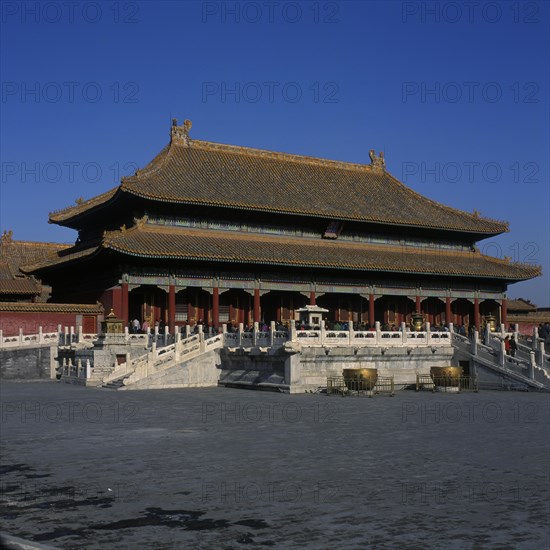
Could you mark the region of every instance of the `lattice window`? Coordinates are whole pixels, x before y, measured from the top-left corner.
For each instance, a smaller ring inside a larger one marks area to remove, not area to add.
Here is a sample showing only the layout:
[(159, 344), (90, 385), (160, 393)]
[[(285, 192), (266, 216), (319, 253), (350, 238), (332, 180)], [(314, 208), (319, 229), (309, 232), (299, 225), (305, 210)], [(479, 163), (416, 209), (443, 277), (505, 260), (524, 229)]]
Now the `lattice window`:
[(221, 323), (225, 323), (230, 321), (230, 306), (228, 305), (221, 305), (220, 303), (219, 308), (219, 322)]
[(188, 319), (188, 309), (187, 304), (176, 304), (175, 319), (177, 321), (187, 321)]

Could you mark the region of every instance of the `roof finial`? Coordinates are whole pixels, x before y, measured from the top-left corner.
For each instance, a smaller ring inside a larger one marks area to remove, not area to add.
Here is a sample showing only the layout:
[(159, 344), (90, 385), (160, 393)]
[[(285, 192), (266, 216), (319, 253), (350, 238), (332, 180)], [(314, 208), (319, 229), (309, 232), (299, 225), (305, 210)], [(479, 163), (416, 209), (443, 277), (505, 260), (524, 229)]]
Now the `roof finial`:
[(182, 126), (177, 126), (177, 119), (172, 119), (171, 134), (171, 142), (174, 143), (184, 145), (189, 145), (190, 138), (189, 136), (189, 132), (192, 126), (192, 122), (186, 118)]
[(377, 156), (374, 149), (373, 149), (369, 151), (369, 155), (371, 160), (371, 165), (374, 169), (375, 168), (385, 169), (385, 162), (384, 153), (382, 150), (379, 154), (379, 156)]
[(1, 237), (1, 241), (3, 245), (7, 245), (10, 244), (13, 240), (12, 235), (13, 237), (13, 231), (11, 230), (4, 230), (4, 231)]

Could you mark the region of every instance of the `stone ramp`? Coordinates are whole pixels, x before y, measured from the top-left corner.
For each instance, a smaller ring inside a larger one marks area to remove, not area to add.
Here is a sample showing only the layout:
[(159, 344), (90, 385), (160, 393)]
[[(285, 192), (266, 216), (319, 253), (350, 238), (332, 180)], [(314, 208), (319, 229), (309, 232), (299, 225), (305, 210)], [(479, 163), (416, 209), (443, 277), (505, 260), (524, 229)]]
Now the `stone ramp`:
[(156, 389), (177, 388), (202, 387), (208, 387), (217, 386), (221, 368), (220, 356), (218, 350), (212, 350), (204, 353), (199, 356), (177, 364), (161, 368), (145, 377), (132, 382), (130, 378), (123, 379), (119, 385), (119, 380), (111, 382), (113, 389), (124, 390)]

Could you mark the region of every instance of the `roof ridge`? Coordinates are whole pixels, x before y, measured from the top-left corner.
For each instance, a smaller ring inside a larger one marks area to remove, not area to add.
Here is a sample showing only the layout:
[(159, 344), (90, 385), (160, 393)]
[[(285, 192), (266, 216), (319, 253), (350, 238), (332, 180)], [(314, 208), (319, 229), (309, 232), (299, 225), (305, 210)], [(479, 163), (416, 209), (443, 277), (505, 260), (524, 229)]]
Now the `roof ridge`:
[(36, 245), (52, 247), (56, 247), (60, 246), (64, 247), (68, 247), (72, 246), (71, 244), (67, 243), (60, 243), (48, 241), (29, 241), (19, 240), (15, 240), (10, 244), (19, 245)]
[(170, 142), (162, 148), (162, 150), (148, 163), (141, 169), (137, 169), (133, 175), (125, 176), (121, 177), (121, 188), (125, 188), (125, 184), (126, 182), (130, 183), (141, 177), (150, 175), (160, 170), (171, 156), (173, 142)]
[(55, 216), (58, 216), (66, 212), (69, 212), (74, 209), (81, 208), (88, 205), (92, 205), (100, 202), (111, 194), (114, 195), (121, 185), (117, 185), (117, 186), (91, 198), (63, 208), (53, 211), (48, 214), (50, 219)]
[(225, 151), (248, 156), (267, 158), (271, 158), (275, 160), (285, 160), (295, 162), (301, 164), (305, 163), (320, 166), (329, 166), (349, 170), (375, 170), (386, 171), (385, 169), (379, 168), (373, 164), (364, 164), (304, 155), (269, 150), (208, 141), (202, 140), (189, 139), (188, 145), (176, 143), (179, 147), (199, 148), (207, 150), (221, 151)]
[(444, 204), (419, 193), (399, 180), (394, 176), (390, 172), (386, 171), (387, 175), (396, 183), (401, 186), (406, 192), (422, 199), (436, 206), (453, 213), (468, 216), (470, 219), (480, 221), (486, 221), (490, 223), (494, 223), (506, 227), (505, 231), (509, 231), (509, 226), (508, 222), (484, 216), (476, 215)]

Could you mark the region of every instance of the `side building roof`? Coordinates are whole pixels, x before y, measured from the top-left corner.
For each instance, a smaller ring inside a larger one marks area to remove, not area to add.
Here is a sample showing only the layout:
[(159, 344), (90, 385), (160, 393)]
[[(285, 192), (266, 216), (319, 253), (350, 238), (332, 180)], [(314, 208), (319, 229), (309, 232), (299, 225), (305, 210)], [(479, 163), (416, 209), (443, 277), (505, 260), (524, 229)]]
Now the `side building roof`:
[(91, 199), (49, 215), (50, 222), (80, 229), (85, 218), (99, 209), (125, 200), (128, 195), (139, 197), (155, 203), (198, 205), (337, 220), (434, 229), (471, 234), (482, 238), (508, 231), (507, 223), (464, 212), (441, 204), (415, 192), (386, 171), (384, 158), (370, 151), (371, 165), (356, 164), (196, 140), (189, 137), (190, 122), (186, 121), (183, 126), (172, 125), (171, 142), (142, 170), (138, 170), (133, 176), (124, 178), (119, 186)]
[(40, 282), (21, 271), (21, 267), (25, 264), (41, 262), (60, 251), (69, 248), (70, 245), (55, 243), (21, 241), (13, 240), (11, 231), (5, 231), (0, 239), (0, 295), (16, 295), (20, 297), (32, 297), (39, 296), (42, 292), (42, 286)]

